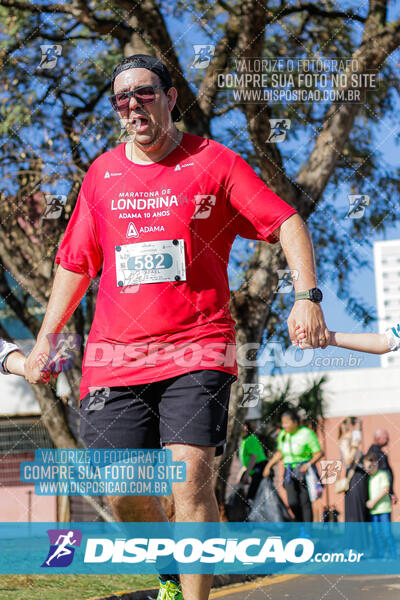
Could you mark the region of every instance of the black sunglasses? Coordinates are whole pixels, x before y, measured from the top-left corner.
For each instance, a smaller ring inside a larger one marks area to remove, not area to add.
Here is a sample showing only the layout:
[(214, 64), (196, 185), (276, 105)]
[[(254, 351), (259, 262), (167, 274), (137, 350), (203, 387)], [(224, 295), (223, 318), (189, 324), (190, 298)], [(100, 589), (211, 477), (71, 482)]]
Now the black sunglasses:
[(163, 86), (142, 86), (130, 91), (125, 91), (114, 95), (109, 97), (112, 106), (115, 111), (122, 111), (128, 109), (131, 97), (134, 97), (138, 104), (142, 105), (151, 103), (155, 101), (156, 94), (155, 89), (167, 89)]

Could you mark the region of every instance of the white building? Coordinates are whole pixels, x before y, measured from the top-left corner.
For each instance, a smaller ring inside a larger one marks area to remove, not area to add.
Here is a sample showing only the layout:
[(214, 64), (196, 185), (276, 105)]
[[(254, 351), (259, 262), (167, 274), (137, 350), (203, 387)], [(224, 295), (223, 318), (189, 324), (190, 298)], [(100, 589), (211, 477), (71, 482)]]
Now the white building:
[(378, 415), (399, 413), (400, 381), (398, 368), (390, 367), (386, 369), (378, 368), (332, 370), (324, 371), (303, 372), (272, 376), (261, 376), (259, 380), (268, 389), (269, 383), (282, 389), (289, 377), (292, 383), (292, 390), (298, 394), (310, 387), (310, 382), (323, 375), (327, 375), (327, 382), (324, 387), (324, 394), (326, 398), (325, 414), (327, 418), (345, 417), (352, 415), (364, 416), (369, 415)]
[[(392, 240), (388, 241), (374, 242), (374, 253), (375, 275), (379, 332), (382, 333), (391, 325), (400, 321), (400, 240)], [(384, 367), (400, 367), (400, 353), (390, 353), (381, 356), (381, 365)]]

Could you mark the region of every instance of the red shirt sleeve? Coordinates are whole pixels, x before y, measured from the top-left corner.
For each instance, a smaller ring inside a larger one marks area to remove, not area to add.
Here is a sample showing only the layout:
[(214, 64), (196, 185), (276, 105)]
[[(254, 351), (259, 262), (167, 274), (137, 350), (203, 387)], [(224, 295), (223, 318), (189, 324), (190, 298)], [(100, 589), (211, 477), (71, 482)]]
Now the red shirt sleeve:
[(284, 221), (297, 212), (297, 211), (278, 196), (267, 186), (246, 161), (237, 155), (234, 160), (227, 182), (228, 197), (232, 214), (232, 225), (236, 234), (248, 239), (262, 239), (272, 243), (278, 241), (272, 234)]
[(92, 278), (96, 277), (97, 273), (101, 268), (103, 261), (103, 253), (97, 238), (94, 221), (88, 205), (89, 191), (88, 181), (89, 177), (87, 174), (82, 184), (75, 207), (69, 221), (62, 240), (55, 258), (55, 263), (60, 265), (67, 270), (87, 274)]

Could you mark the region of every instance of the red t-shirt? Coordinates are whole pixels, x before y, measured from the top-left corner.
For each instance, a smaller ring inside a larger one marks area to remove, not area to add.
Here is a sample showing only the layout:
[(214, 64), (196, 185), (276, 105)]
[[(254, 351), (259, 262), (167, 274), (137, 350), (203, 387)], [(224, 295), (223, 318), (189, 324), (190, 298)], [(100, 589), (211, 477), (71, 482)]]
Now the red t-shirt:
[(236, 366), (234, 322), (229, 311), (230, 292), (227, 271), (230, 250), (236, 235), (251, 239), (275, 241), (272, 234), (295, 210), (273, 193), (241, 157), (217, 142), (185, 133), (181, 145), (160, 162), (146, 165), (135, 164), (125, 156), (125, 143), (103, 154), (94, 161), (84, 179), (77, 202), (55, 259), (65, 269), (94, 276), (102, 269), (94, 318), (85, 349), (80, 395), (84, 397), (91, 388), (133, 385), (158, 381), (200, 369), (214, 369), (236, 374)]

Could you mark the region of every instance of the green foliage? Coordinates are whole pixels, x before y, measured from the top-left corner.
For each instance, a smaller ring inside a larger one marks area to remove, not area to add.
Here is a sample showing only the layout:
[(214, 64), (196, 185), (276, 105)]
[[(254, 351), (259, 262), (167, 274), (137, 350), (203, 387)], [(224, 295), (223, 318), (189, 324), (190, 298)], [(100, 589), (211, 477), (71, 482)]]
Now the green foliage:
[[(19, 171), (29, 169), (29, 158), (42, 158), (44, 191), (68, 194), (67, 215), (71, 212), (83, 175), (93, 160), (101, 153), (117, 144), (120, 138), (120, 127), (107, 98), (110, 93), (108, 83), (113, 67), (123, 56), (124, 44), (116, 34), (116, 25), (106, 34), (100, 34), (83, 19), (78, 19), (71, 11), (63, 13), (29, 11), (0, 6), (0, 57), (2, 61), (4, 85), (0, 93), (0, 192), (5, 197), (18, 191)], [(320, 281), (333, 286), (349, 312), (366, 324), (375, 317), (374, 312), (363, 300), (348, 293), (350, 276), (367, 264), (366, 251), (372, 231), (383, 232), (397, 219), (399, 208), (400, 171), (382, 161), (381, 143), (399, 123), (398, 101), (395, 95), (399, 85), (396, 58), (390, 55), (381, 71), (379, 88), (367, 94), (318, 208), (308, 220), (316, 252)], [(362, 24), (351, 18), (310, 15), (303, 11), (283, 16), (285, 8), (296, 8), (295, 4), (272, 0), (266, 3), (268, 21), (264, 38), (263, 57), (350, 58), (361, 41)], [(216, 46), (225, 33), (226, 23), (239, 30), (243, 7), (241, 2), (208, 2), (201, 0), (189, 4), (179, 0), (173, 3), (162, 0), (154, 5), (164, 16), (185, 74), (193, 89), (198, 90), (204, 79), (204, 71), (189, 68), (193, 57), (192, 43), (211, 43)], [(271, 103), (262, 108), (263, 119), (289, 117), (292, 122), (287, 142), (278, 145), (287, 178), (295, 181), (325, 123), (328, 106), (324, 104), (293, 102), (289, 104)], [(221, 117), (216, 111), (211, 120), (213, 137), (236, 150), (257, 170), (265, 157), (250, 142), (243, 106), (230, 106), (229, 97), (221, 90), (214, 103), (214, 111), (227, 110)], [(129, 12), (124, 3), (95, 1), (88, 6), (96, 22), (103, 23), (108, 19), (127, 27), (134, 23), (135, 7)], [(276, 294), (270, 313), (268, 335), (288, 336), (281, 315), (287, 312), (292, 298)], [(363, 219), (345, 219), (348, 193), (370, 195), (371, 203)], [(42, 44), (61, 44), (62, 54), (53, 70), (39, 69)], [(254, 244), (247, 242), (233, 260), (236, 275), (234, 286), (238, 286), (246, 273), (246, 264), (254, 249)], [(351, 9), (361, 17), (366, 17), (367, 6), (353, 7), (327, 0), (318, 6), (326, 11)], [(65, 221), (52, 224), (57, 228), (54, 239), (60, 236), (65, 227)], [(227, 58), (231, 63), (236, 51), (232, 47)], [(147, 40), (146, 32), (138, 23), (139, 30)]]

